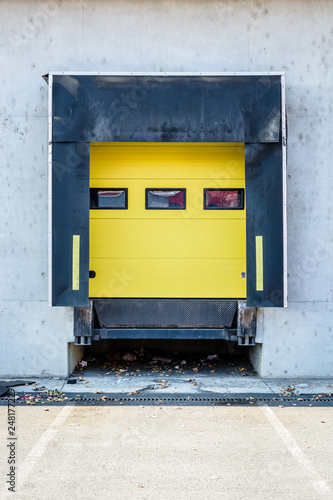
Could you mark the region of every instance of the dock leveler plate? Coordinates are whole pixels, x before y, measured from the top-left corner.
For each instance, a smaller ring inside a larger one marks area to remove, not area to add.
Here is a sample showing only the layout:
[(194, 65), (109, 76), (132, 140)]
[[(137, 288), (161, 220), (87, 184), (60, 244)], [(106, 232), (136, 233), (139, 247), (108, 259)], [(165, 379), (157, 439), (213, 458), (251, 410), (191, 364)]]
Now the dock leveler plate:
[[(252, 338), (241, 324), (250, 324), (253, 329), (256, 307), (287, 307), (286, 270), (286, 227), (285, 158), (286, 140), (284, 98), (284, 77), (282, 73), (250, 74), (110, 74), (50, 73), (48, 77), (50, 134), (49, 155), (49, 262), (49, 303), (53, 306), (74, 306), (78, 318), (80, 308), (90, 308), (92, 313), (80, 316), (94, 322), (87, 328), (87, 320), (76, 325), (76, 334), (90, 331), (89, 338), (103, 338), (113, 328), (130, 338), (134, 335), (166, 335), (168, 330), (176, 338), (203, 333), (203, 329), (216, 338)], [(119, 299), (135, 301), (134, 310), (140, 311), (140, 300), (153, 300), (163, 311), (169, 308), (168, 299), (173, 301), (174, 324), (151, 326), (148, 321), (138, 327), (135, 320), (125, 326), (101, 327), (98, 318), (99, 299), (109, 301), (109, 309)], [(183, 300), (234, 301), (238, 312), (229, 326), (204, 324), (204, 316), (186, 325), (178, 315)], [(244, 307), (249, 309), (252, 321), (243, 323)]]

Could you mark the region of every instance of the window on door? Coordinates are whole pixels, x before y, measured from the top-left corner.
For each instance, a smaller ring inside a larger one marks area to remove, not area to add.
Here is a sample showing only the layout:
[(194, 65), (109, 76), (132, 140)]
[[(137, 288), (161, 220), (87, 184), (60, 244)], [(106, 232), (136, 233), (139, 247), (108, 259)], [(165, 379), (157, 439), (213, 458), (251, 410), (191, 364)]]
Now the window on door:
[(90, 188), (90, 209), (128, 209), (128, 192), (127, 188), (118, 189), (114, 188)]
[(154, 189), (146, 188), (146, 209), (165, 209), (169, 210), (180, 209), (186, 209), (186, 190), (182, 188), (168, 189), (160, 189), (158, 188)]
[(204, 209), (212, 210), (227, 209), (244, 209), (244, 189), (204, 189)]

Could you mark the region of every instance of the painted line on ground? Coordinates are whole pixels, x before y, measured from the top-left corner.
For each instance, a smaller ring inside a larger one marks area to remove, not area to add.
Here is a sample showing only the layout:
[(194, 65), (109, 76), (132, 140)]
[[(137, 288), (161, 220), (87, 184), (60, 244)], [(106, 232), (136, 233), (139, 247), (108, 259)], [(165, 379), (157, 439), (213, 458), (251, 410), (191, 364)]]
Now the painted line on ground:
[(325, 499), (329, 494), (329, 498), (333, 498), (333, 492), (331, 488), (317, 471), (310, 461), (299, 446), (296, 441), (275, 414), (271, 408), (266, 405), (260, 408), (261, 409), (281, 440), (285, 445), (291, 455), (297, 462), (301, 466), (302, 466), (309, 479), (309, 482), (313, 487), (318, 495), (325, 495)]
[[(21, 494), (23, 485), (31, 473), (37, 462), (44, 453), (47, 446), (54, 438), (59, 429), (74, 409), (75, 406), (65, 405), (49, 426), (29, 453), (23, 463), (18, 465), (17, 469), (18, 473), (17, 477), (18, 481), (16, 487), (16, 492)], [(9, 498), (13, 493), (8, 490), (6, 485), (5, 487), (4, 496), (0, 498)]]

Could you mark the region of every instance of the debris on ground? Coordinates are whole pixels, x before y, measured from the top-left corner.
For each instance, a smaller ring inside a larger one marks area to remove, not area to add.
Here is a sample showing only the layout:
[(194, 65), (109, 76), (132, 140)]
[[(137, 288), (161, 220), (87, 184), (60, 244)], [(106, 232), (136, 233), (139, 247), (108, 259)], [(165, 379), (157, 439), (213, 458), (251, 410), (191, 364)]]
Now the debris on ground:
[(120, 354), (117, 350), (113, 350), (111, 351), (104, 356), (108, 359), (108, 360), (112, 362), (113, 361), (120, 361), (121, 357), (120, 358)]
[(42, 404), (53, 402), (65, 402), (68, 398), (64, 393), (56, 389), (57, 390), (48, 390), (40, 392), (36, 394), (26, 394), (16, 397), (16, 402), (21, 403), (19, 404), (25, 403), (29, 405)]
[(170, 363), (172, 362), (172, 358), (170, 358), (162, 356), (154, 356), (152, 359), (152, 361), (160, 361), (164, 363)]
[(83, 360), (80, 362), (79, 361), (79, 365), (82, 367), (86, 367), (88, 365), (87, 361)]
[(128, 362), (132, 362), (136, 361), (137, 357), (136, 354), (130, 352), (126, 352), (122, 357), (123, 361)]
[(281, 395), (289, 397), (290, 396), (299, 395), (299, 391), (297, 391), (294, 385), (291, 385), (284, 388), (280, 387), (279, 388), (281, 391)]
[[(205, 373), (209, 374), (218, 373), (220, 369), (234, 375), (233, 368), (239, 376), (246, 376), (253, 375), (254, 372), (250, 364), (244, 360), (243, 367), (239, 368), (233, 363), (216, 352), (205, 353), (201, 352), (172, 351), (168, 351), (160, 349), (140, 347), (115, 348), (107, 352), (94, 357), (86, 356), (84, 361), (86, 362), (89, 370), (98, 370), (97, 377), (141, 377), (168, 376), (174, 373), (181, 374), (186, 374), (189, 378), (195, 372)], [(76, 377), (78, 383), (85, 381), (80, 375), (86, 373), (80, 362), (73, 373), (73, 377)]]
[(142, 346), (141, 348), (137, 349), (134, 350), (135, 354), (139, 357), (140, 357), (140, 358), (145, 356), (145, 350)]
[(170, 383), (165, 380), (160, 380), (158, 383), (157, 389), (162, 389), (166, 388), (171, 385)]
[(217, 360), (219, 359), (217, 354), (211, 354), (213, 355), (208, 355), (206, 359), (207, 359), (207, 361)]

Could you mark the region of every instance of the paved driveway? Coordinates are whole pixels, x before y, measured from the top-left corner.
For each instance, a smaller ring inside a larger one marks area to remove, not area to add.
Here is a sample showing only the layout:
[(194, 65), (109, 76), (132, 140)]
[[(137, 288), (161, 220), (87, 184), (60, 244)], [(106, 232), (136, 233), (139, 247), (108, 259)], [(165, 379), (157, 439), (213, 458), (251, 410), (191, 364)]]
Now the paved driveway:
[[(15, 470), (15, 495), (8, 491), (8, 497), (22, 500), (83, 499), (133, 500), (140, 499), (187, 499), (227, 500), (232, 499), (295, 499), (333, 499), (333, 407), (260, 407), (126, 406), (94, 406), (84, 407), (66, 406), (16, 406), (15, 450), (18, 466)], [(7, 408), (3, 405), (0, 409), (1, 434), (0, 449), (0, 475), (3, 489), (0, 498), (7, 498), (5, 485), (11, 441), (7, 428)]]

